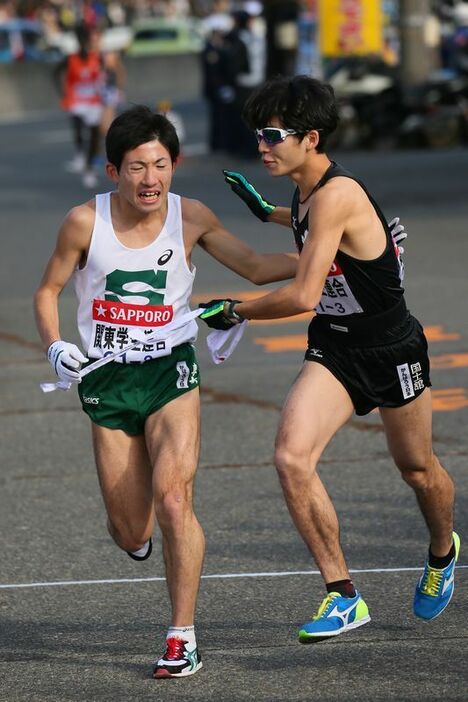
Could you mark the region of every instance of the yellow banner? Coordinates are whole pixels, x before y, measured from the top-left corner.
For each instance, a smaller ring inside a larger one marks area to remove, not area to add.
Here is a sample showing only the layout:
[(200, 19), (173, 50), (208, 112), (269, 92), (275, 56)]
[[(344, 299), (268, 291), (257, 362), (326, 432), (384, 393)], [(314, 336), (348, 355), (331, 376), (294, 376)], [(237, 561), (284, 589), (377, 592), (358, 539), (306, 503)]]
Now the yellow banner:
[(334, 58), (343, 56), (373, 54), (381, 54), (383, 50), (383, 16), (381, 4), (381, 0), (318, 0), (318, 23), (320, 38), (320, 48), (322, 56), (326, 58)]

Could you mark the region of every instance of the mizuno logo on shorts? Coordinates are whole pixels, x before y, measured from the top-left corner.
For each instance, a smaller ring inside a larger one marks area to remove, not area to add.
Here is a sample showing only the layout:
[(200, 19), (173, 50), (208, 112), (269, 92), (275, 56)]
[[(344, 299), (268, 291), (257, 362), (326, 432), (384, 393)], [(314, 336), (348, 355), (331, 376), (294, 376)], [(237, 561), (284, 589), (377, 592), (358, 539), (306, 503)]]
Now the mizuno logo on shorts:
[(414, 388), (408, 364), (397, 365), (397, 370), (404, 400), (415, 396)]
[(345, 332), (349, 332), (349, 331), (348, 327), (331, 323), (330, 324), (330, 328), (336, 331)]

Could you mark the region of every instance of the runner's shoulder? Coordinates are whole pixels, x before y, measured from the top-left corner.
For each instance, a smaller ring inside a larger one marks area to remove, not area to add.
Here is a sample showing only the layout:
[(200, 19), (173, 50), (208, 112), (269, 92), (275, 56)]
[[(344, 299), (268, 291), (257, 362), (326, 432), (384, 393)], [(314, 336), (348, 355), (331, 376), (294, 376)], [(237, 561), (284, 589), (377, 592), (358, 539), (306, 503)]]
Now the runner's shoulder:
[(324, 186), (317, 191), (314, 196), (315, 203), (341, 211), (345, 210), (352, 209), (364, 194), (362, 187), (354, 180), (345, 176), (335, 176), (326, 182)]
[(217, 219), (212, 210), (199, 200), (183, 197), (181, 201), (182, 205), (182, 215), (184, 226), (187, 226), (195, 228), (201, 233), (205, 231), (212, 226)]
[(61, 229), (61, 235), (66, 238), (69, 242), (86, 249), (89, 244), (94, 227), (96, 211), (95, 204), (95, 198), (87, 202), (70, 209), (63, 222)]

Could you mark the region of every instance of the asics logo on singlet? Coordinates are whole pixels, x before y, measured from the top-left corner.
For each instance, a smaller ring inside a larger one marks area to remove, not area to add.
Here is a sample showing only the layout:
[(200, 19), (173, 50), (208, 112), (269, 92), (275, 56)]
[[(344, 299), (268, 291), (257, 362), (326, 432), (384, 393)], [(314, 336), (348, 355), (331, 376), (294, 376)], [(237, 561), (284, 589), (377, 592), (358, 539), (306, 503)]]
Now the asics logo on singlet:
[(100, 401), (100, 398), (98, 397), (88, 397), (84, 396), (83, 398), (83, 402), (87, 404), (97, 405)]
[(159, 257), (157, 263), (160, 267), (164, 265), (169, 261), (173, 254), (173, 250), (172, 249), (168, 249)]

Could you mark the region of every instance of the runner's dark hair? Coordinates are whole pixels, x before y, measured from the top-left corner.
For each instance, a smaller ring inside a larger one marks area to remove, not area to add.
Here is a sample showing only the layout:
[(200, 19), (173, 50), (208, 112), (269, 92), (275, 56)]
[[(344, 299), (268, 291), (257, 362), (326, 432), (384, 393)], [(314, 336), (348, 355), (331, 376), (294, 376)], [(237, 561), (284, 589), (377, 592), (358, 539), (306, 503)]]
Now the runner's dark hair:
[(119, 171), (126, 152), (157, 138), (170, 154), (171, 162), (175, 164), (180, 152), (180, 145), (176, 131), (172, 123), (164, 116), (155, 112), (145, 105), (136, 105), (122, 113), (114, 119), (106, 135), (105, 145), (107, 158)]
[(243, 117), (250, 129), (259, 129), (269, 126), (275, 117), (283, 127), (297, 131), (300, 140), (310, 131), (315, 129), (319, 131), (320, 137), (317, 152), (323, 152), (329, 135), (337, 128), (339, 117), (333, 88), (328, 84), (308, 76), (300, 75), (292, 78), (280, 76), (270, 80), (257, 89), (248, 99), (243, 110)]

